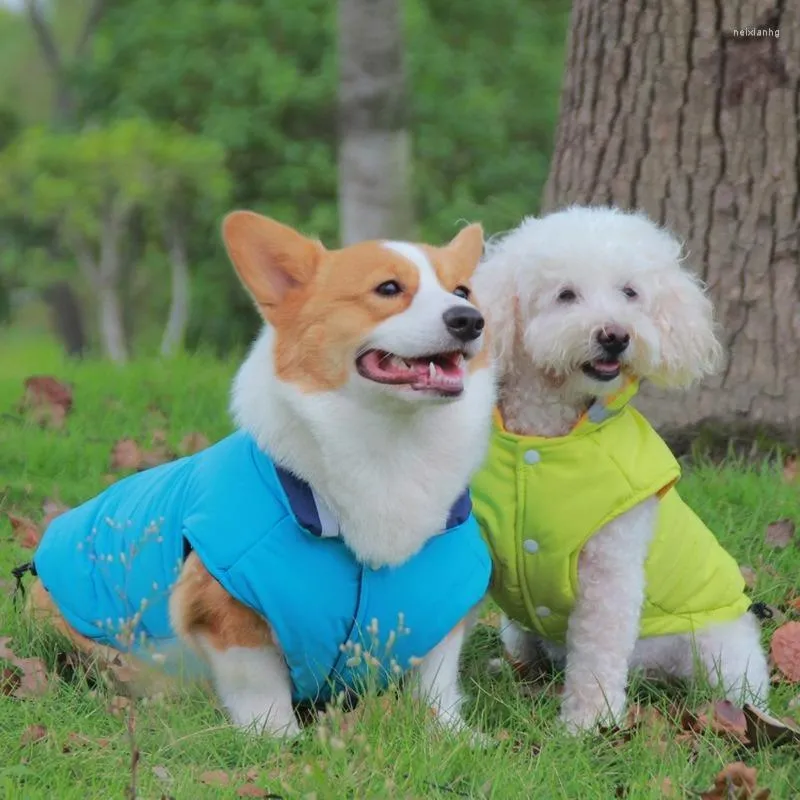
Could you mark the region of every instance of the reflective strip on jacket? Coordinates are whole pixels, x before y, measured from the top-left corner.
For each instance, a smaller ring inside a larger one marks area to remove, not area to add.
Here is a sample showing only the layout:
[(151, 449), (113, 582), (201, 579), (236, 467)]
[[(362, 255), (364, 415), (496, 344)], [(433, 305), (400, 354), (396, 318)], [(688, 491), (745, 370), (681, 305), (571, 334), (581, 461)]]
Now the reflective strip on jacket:
[(323, 700), (343, 689), (361, 690), (366, 682), (383, 686), (429, 652), (484, 597), (490, 578), (491, 560), (471, 511), (470, 497), (466, 491), (451, 510), (446, 529), (400, 566), (372, 569), (359, 563), (338, 535), (336, 520), (306, 483), (272, 463), (249, 435), (239, 432), (195, 455), (124, 478), (93, 499), (53, 520), (34, 557), (36, 570), (68, 622), (83, 636), (120, 649), (138, 652), (175, 639), (168, 615), (168, 595), (191, 548), (230, 595), (268, 619), (290, 667), (294, 700)]
[(508, 616), (550, 640), (564, 642), (568, 618), (576, 600), (578, 556), (588, 539), (606, 524), (651, 496), (660, 496), (658, 525), (646, 563), (646, 596), (640, 624), (641, 637), (687, 633), (712, 623), (734, 620), (747, 611), (749, 603), (737, 562), (723, 549), (709, 529), (683, 501), (674, 487), (681, 470), (671, 451), (643, 416), (627, 403), (638, 388), (634, 382), (609, 402), (594, 404), (569, 435), (551, 438), (515, 435), (506, 431), (496, 412), (488, 458), (471, 485), (474, 511), (494, 558), (492, 595)]

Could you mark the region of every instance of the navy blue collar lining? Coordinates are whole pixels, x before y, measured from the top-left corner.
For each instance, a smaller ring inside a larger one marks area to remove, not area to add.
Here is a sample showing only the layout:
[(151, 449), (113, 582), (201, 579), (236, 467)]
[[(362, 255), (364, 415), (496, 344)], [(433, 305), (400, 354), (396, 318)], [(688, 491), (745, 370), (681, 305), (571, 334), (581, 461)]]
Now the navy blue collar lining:
[[(291, 509), (299, 524), (310, 533), (321, 538), (323, 534), (322, 525), (312, 489), (308, 484), (292, 473), (275, 464), (275, 470), (279, 480), (289, 502)], [(471, 497), (466, 490), (456, 501), (450, 510), (445, 530), (449, 530), (463, 524), (468, 518), (472, 509)]]

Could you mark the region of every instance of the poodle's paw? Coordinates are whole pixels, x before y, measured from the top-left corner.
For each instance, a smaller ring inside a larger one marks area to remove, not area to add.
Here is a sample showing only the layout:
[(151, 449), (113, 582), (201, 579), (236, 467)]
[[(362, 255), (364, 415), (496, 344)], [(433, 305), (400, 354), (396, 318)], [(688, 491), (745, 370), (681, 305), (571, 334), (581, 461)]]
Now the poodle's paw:
[(438, 729), (457, 735), (465, 735), (468, 739), (472, 748), (486, 748), (495, 743), (491, 737), (481, 732), (475, 730), (465, 722), (460, 713), (447, 711), (434, 711), (434, 716)]
[(626, 704), (625, 694), (615, 697), (603, 697), (601, 702), (588, 702), (585, 698), (566, 696), (563, 702), (560, 718), (569, 733), (575, 735), (594, 730), (600, 727), (612, 727), (622, 724), (625, 718)]

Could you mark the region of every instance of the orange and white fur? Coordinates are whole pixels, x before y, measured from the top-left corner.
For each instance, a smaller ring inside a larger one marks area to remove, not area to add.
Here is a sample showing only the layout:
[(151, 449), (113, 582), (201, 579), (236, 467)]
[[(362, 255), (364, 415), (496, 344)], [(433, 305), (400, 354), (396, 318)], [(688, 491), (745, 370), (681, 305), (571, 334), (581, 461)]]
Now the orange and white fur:
[[(576, 206), (541, 218), (527, 218), (514, 230), (491, 243), (475, 279), (476, 294), (491, 325), (498, 372), (498, 404), (506, 429), (518, 434), (552, 437), (567, 434), (594, 399), (619, 392), (624, 373), (669, 388), (682, 388), (715, 371), (722, 361), (721, 347), (715, 335), (711, 303), (692, 274), (684, 268), (680, 242), (642, 215), (609, 208)], [(767, 700), (768, 674), (757, 622), (753, 614), (688, 635), (637, 638), (645, 588), (645, 561), (656, 522), (657, 500), (649, 499), (605, 525), (585, 545), (578, 564), (579, 595), (568, 624), (566, 648), (546, 641), (504, 617), (501, 636), (508, 656), (520, 664), (538, 661), (544, 650), (549, 658), (567, 665), (562, 718), (571, 731), (586, 729), (601, 721), (618, 722), (624, 715), (629, 668), (645, 668), (683, 678), (695, 676), (698, 660), (712, 683), (719, 683), (737, 703), (748, 696), (763, 705)]]
[[(334, 251), (284, 225), (248, 211), (230, 213), (223, 225), (224, 242), (238, 274), (266, 323), (235, 379), (231, 406), (237, 425), (249, 432), (274, 461), (308, 482), (338, 518), (342, 537), (359, 560), (374, 567), (403, 563), (444, 527), (449, 510), (484, 457), (494, 390), (480, 316), (470, 299), (469, 284), (482, 252), (483, 236), (479, 225), (466, 226), (448, 245), (439, 248), (402, 242), (371, 241)], [(170, 618), (181, 641), (202, 656), (234, 724), (288, 737), (299, 732), (292, 706), (290, 675), (269, 623), (232, 598), (191, 553), (170, 598)], [(417, 691), (430, 702), (442, 724), (460, 729), (459, 655), (470, 624), (466, 619), (420, 661)], [(34, 611), (45, 614), (85, 650), (96, 646), (69, 628), (38, 580), (30, 592)], [(474, 325), (473, 337), (460, 335), (459, 325)], [(394, 382), (383, 382), (388, 365)]]

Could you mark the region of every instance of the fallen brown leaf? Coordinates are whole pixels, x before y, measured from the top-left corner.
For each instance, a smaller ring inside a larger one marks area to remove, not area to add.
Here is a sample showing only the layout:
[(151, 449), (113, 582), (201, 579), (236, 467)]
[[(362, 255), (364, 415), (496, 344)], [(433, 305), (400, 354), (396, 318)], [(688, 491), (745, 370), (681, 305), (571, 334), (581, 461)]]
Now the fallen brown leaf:
[(39, 658), (25, 658), (17, 656), (9, 645), (11, 638), (3, 635), (0, 639), (0, 658), (9, 662), (18, 670), (19, 682), (8, 695), (20, 698), (40, 695), (46, 693), (49, 683), (48, 675), (44, 664)]
[(117, 441), (112, 448), (110, 466), (111, 470), (134, 470), (138, 469), (142, 462), (142, 453), (138, 444), (133, 439), (128, 438)]
[(20, 744), (23, 746), (39, 742), (47, 737), (47, 730), (45, 726), (40, 724), (34, 724), (29, 726), (23, 732), (20, 738)]
[(70, 507), (57, 500), (51, 499), (46, 499), (43, 504), (43, 508), (44, 516), (41, 523), (41, 527), (42, 531), (45, 531), (52, 521), (66, 512), (70, 510)]
[(111, 698), (108, 707), (108, 711), (115, 716), (122, 716), (125, 711), (131, 706), (131, 699), (127, 697), (116, 695)]
[(783, 470), (783, 478), (785, 482), (790, 483), (795, 482), (798, 477), (798, 459), (797, 454), (790, 454), (784, 459)]
[(662, 798), (665, 800), (677, 797), (677, 792), (670, 777), (665, 777), (658, 786), (660, 790)]
[(223, 770), (211, 770), (202, 773), (199, 778), (201, 783), (212, 786), (228, 786), (231, 779), (230, 774)]
[(21, 684), (20, 673), (18, 669), (3, 667), (0, 673), (0, 695), (9, 696), (14, 696)]
[(794, 522), (789, 519), (782, 519), (771, 523), (767, 526), (764, 538), (766, 544), (771, 547), (779, 549), (784, 549), (793, 541), (795, 534), (796, 527)]
[(773, 633), (771, 645), (771, 654), (775, 665), (788, 680), (795, 683), (800, 682), (800, 622), (795, 622), (784, 623)]
[(39, 424), (60, 428), (63, 426), (66, 416), (72, 407), (73, 402), (72, 387), (51, 376), (31, 376), (24, 381), (25, 392), (19, 407), (21, 411), (29, 410)]
[(729, 701), (723, 700), (714, 703), (711, 709), (710, 720), (710, 729), (716, 733), (728, 736), (745, 744), (749, 743), (747, 732), (747, 720), (743, 710)]
[(255, 785), (251, 783), (249, 784), (244, 784), (236, 790), (236, 796), (241, 797), (267, 798), (271, 795), (267, 790)]
[(756, 745), (765, 742), (776, 745), (792, 742), (800, 743), (800, 729), (791, 720), (781, 720), (747, 703), (744, 708), (744, 712), (747, 722), (748, 738)]
[(103, 747), (108, 744), (108, 740), (93, 740), (81, 734), (74, 732), (69, 732), (62, 746), (62, 753), (66, 754), (72, 752), (83, 749), (87, 747), (98, 746)]
[(42, 533), (38, 525), (29, 518), (6, 512), (6, 515), (11, 525), (13, 535), (19, 545), (25, 548), (34, 549), (38, 546)]
[(751, 589), (755, 587), (757, 579), (757, 572), (752, 566), (740, 565), (739, 569), (747, 587)]
[(204, 434), (197, 432), (192, 432), (183, 437), (178, 447), (179, 452), (184, 455), (190, 455), (199, 452), (208, 447), (210, 443), (208, 438)]
[(174, 781), (173, 777), (169, 771), (165, 766), (161, 765), (157, 765), (152, 767), (152, 771), (155, 777), (159, 780), (165, 783), (170, 783)]
[(745, 800), (749, 798), (764, 800), (769, 796), (769, 790), (761, 790), (756, 794), (757, 769), (746, 766), (743, 762), (736, 762), (726, 765), (715, 778), (713, 788), (700, 794), (701, 800)]
[(158, 444), (150, 449), (141, 451), (141, 458), (140, 463), (137, 469), (142, 470), (163, 464), (173, 460), (173, 454), (166, 446)]

